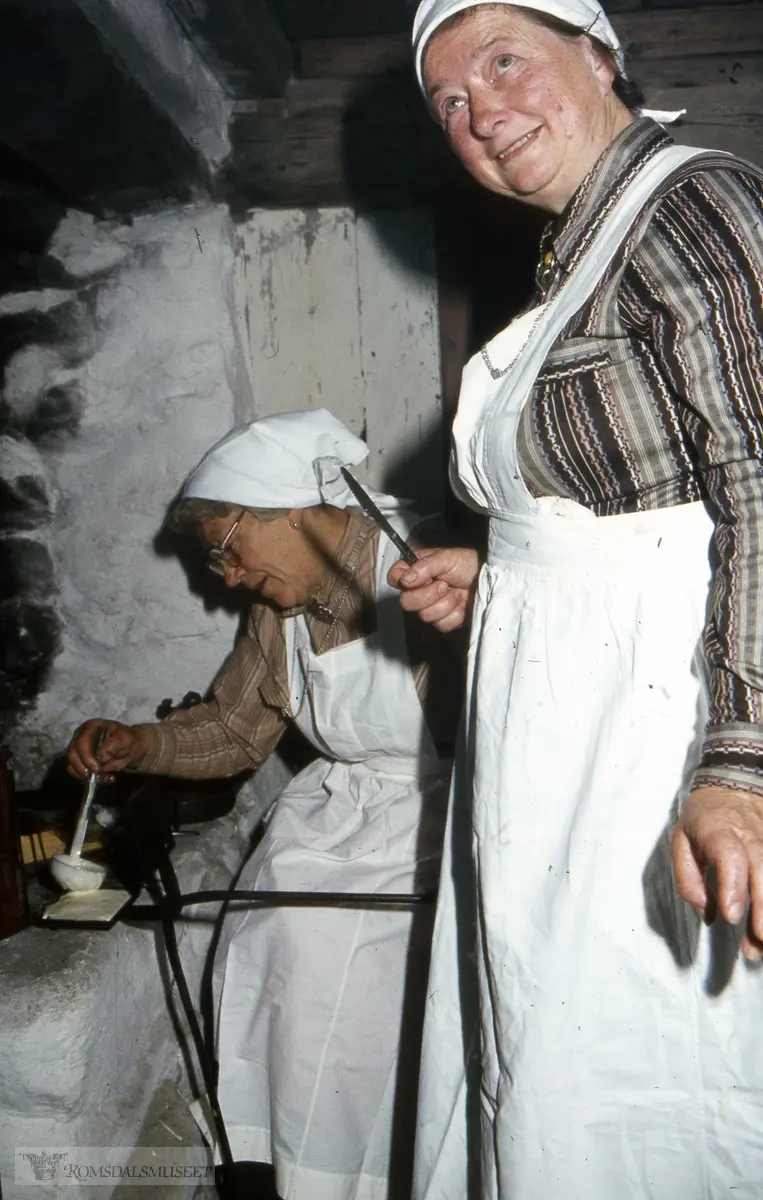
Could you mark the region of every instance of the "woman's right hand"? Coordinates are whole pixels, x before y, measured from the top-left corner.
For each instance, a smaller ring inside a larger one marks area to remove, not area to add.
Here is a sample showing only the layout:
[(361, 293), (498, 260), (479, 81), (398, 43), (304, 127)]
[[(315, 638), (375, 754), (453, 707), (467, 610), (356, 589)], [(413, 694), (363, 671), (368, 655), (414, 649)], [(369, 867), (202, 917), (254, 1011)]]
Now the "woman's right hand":
[[(84, 780), (89, 772), (99, 773), (100, 782), (112, 782), (114, 774), (138, 762), (143, 752), (139, 731), (134, 727), (103, 718), (95, 718), (85, 722), (76, 729), (67, 750), (67, 771), (76, 778)], [(107, 735), (99, 748), (95, 751), (95, 740), (99, 729), (106, 729)]]
[(463, 625), (474, 596), (480, 565), (477, 552), (470, 548), (447, 548), (418, 550), (418, 563), (411, 565), (402, 560), (393, 565), (388, 574), (388, 582), (401, 590), (401, 605), (407, 611), (417, 613), (423, 621), (434, 624), (441, 632), (449, 632)]

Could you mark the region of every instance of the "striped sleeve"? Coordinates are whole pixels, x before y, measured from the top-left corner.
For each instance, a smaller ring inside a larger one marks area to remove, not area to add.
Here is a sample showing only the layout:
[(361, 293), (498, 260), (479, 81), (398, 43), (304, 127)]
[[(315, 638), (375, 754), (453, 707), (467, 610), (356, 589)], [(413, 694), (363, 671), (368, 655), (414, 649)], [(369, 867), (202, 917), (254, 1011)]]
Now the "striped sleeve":
[(703, 171), (678, 185), (660, 205), (653, 218), (651, 235), (640, 247), (629, 270), (629, 283), (644, 312), (650, 312), (650, 344), (661, 374), (679, 400), (685, 440), (716, 516), (714, 583), (704, 642), (711, 700), (709, 719), (694, 786), (717, 784), (763, 790), (763, 198), (759, 181), (740, 170)]

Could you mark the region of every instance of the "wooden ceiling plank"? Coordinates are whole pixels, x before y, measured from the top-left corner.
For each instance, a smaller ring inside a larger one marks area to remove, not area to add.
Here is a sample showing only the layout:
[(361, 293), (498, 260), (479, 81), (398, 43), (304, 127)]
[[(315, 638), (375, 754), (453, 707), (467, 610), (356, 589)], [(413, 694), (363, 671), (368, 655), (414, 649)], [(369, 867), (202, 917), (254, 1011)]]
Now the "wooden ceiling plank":
[(612, 20), (618, 34), (634, 61), (640, 61), (701, 55), (737, 54), (741, 52), (763, 52), (763, 5), (725, 6), (712, 9), (691, 9), (653, 10), (612, 16)]
[(739, 107), (742, 90), (749, 86), (763, 89), (763, 51), (755, 54), (744, 54), (730, 53), (716, 55), (661, 58), (651, 61), (643, 73), (650, 92), (649, 101), (651, 107), (652, 95), (655, 88), (673, 88), (687, 93), (684, 102), (684, 106), (692, 104), (692, 92), (703, 92), (719, 88), (727, 92), (731, 104)]
[(410, 40), (406, 35), (389, 37), (324, 39), (301, 43), (298, 48), (298, 67), (300, 77), (304, 79), (321, 79), (336, 78), (355, 79), (375, 75), (411, 70)]
[[(653, 10), (613, 15), (611, 20), (634, 62), (689, 56), (749, 53), (763, 53), (763, 5), (754, 4), (741, 6), (734, 5), (713, 9), (687, 9)], [(385, 37), (321, 39), (302, 42), (298, 48), (299, 75), (303, 78), (358, 78), (411, 70), (410, 41), (405, 34)]]

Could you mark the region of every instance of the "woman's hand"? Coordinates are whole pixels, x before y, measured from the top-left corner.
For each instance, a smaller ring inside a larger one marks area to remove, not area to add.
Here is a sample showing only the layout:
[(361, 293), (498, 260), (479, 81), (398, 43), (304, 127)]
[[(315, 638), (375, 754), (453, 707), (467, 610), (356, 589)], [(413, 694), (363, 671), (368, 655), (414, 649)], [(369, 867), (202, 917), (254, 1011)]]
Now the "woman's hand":
[[(114, 774), (137, 763), (144, 752), (139, 730), (115, 721), (97, 717), (85, 722), (77, 728), (67, 750), (67, 771), (76, 778), (84, 779), (89, 771), (99, 773), (101, 782), (113, 782)], [(107, 730), (107, 736), (96, 752), (95, 739), (100, 728)]]
[(402, 560), (393, 565), (388, 574), (388, 582), (402, 591), (401, 604), (406, 611), (417, 613), (423, 621), (434, 624), (441, 632), (448, 632), (462, 626), (473, 598), (480, 565), (477, 553), (474, 549), (454, 548), (417, 550), (418, 563), (411, 565)]
[[(701, 787), (690, 795), (672, 836), (672, 857), (678, 890), (681, 896), (697, 910), (704, 919), (711, 920), (716, 907), (730, 924), (737, 925), (743, 920), (749, 903), (747, 931), (742, 943), (742, 951), (749, 960), (756, 960), (763, 956), (763, 797), (751, 792), (720, 787)], [(707, 878), (708, 871), (713, 872), (712, 884)]]

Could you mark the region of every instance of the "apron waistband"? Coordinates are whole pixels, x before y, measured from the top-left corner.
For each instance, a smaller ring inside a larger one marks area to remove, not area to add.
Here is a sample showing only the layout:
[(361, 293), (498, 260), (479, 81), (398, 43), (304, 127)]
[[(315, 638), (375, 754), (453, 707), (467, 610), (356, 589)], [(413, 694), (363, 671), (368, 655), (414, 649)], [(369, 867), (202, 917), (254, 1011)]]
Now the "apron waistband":
[(701, 502), (618, 516), (597, 517), (573, 501), (541, 500), (538, 513), (500, 517), (490, 516), (487, 563), (510, 563), (585, 573), (597, 568), (625, 573), (641, 573), (645, 569), (683, 571), (685, 564), (707, 561), (710, 540), (714, 527), (713, 520)]
[(412, 756), (377, 755), (360, 760), (349, 761), (343, 764), (349, 767), (365, 769), (372, 773), (415, 780), (425, 778), (449, 777), (452, 769), (452, 759), (436, 759)]

